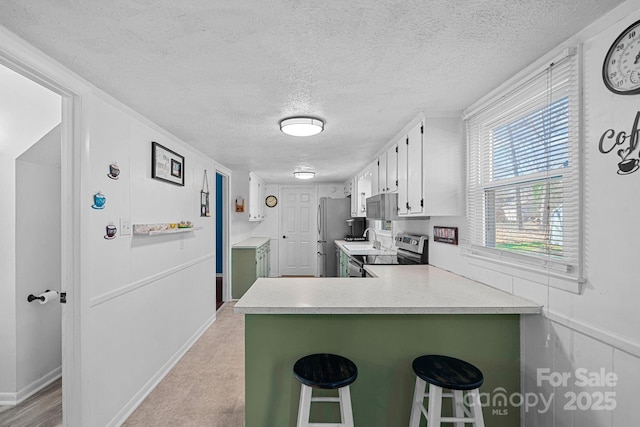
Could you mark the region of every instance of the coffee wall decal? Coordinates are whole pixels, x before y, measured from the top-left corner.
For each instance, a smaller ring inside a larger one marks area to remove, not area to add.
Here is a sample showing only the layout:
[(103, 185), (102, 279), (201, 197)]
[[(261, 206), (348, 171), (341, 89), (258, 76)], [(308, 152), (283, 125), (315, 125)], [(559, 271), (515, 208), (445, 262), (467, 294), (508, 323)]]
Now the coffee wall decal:
[(104, 237), (104, 238), (108, 240), (114, 239), (116, 237), (117, 229), (113, 222), (110, 222), (106, 227), (106, 233)]
[(612, 129), (607, 129), (600, 138), (599, 145), (599, 151), (603, 154), (607, 154), (613, 151), (617, 148), (616, 152), (620, 159), (617, 165), (618, 169), (617, 173), (620, 175), (627, 175), (635, 172), (640, 168), (639, 163), (640, 161), (635, 151), (638, 146), (638, 139), (640, 130), (638, 127), (640, 120), (640, 111), (638, 111), (633, 122), (631, 129), (628, 133), (623, 130), (619, 131)]
[(109, 172), (107, 175), (110, 179), (117, 180), (119, 177), (120, 173), (120, 169), (118, 165), (115, 162), (109, 165)]
[(106, 198), (101, 192), (101, 191), (96, 192), (93, 197), (94, 202), (92, 206), (91, 206), (93, 209), (100, 210), (104, 209), (106, 202)]

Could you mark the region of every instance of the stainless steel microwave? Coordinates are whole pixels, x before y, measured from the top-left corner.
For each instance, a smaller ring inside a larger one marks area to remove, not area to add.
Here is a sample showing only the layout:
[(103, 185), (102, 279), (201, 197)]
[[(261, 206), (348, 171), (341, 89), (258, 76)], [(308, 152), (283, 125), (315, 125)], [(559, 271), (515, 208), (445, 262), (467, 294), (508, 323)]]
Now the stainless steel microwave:
[(388, 221), (398, 219), (398, 193), (383, 193), (367, 198), (366, 201), (366, 218), (372, 220), (377, 220)]

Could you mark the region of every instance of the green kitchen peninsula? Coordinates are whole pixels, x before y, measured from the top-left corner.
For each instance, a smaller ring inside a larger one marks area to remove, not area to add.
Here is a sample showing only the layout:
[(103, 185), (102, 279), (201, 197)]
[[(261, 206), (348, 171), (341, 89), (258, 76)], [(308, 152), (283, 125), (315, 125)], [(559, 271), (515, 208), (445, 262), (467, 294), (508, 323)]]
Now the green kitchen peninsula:
[[(411, 366), (414, 357), (425, 354), (444, 354), (468, 361), (483, 371), (485, 382), (480, 389), (486, 426), (511, 427), (520, 424), (520, 408), (509, 403), (508, 397), (520, 392), (520, 315), (539, 314), (542, 307), (529, 301), (429, 265), (392, 266), (368, 265), (367, 269), (373, 278), (281, 278), (259, 279), (236, 304), (234, 311), (245, 314), (245, 410), (247, 427), (296, 426), (300, 385), (293, 376), (292, 368), (297, 359), (308, 354), (325, 352), (340, 354), (354, 361), (358, 368), (358, 379), (350, 386), (355, 424), (370, 427), (408, 426), (415, 378)], [(322, 403), (312, 405), (312, 422), (338, 420), (337, 405)]]

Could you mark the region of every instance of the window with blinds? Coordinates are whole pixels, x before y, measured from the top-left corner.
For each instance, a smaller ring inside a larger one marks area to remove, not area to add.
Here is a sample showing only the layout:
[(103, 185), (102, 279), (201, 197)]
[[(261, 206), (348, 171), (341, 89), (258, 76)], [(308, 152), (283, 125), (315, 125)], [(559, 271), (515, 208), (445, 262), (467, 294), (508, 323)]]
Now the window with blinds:
[(521, 265), (540, 267), (576, 277), (580, 275), (580, 210), (579, 103), (579, 77), (576, 50), (569, 50), (543, 70), (535, 74), (506, 94), (481, 106), (466, 117), (469, 163), (467, 208), (468, 254), (497, 258)]

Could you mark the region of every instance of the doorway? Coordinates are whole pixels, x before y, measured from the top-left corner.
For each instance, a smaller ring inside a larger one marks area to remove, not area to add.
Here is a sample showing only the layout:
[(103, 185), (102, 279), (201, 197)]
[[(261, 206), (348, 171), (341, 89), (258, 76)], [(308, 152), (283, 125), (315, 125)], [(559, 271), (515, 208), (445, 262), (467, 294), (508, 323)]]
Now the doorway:
[[(60, 378), (63, 372), (63, 309), (56, 298), (44, 303), (38, 300), (28, 302), (28, 295), (38, 296), (47, 290), (63, 293), (63, 261), (67, 260), (62, 229), (68, 229), (63, 213), (63, 196), (68, 190), (62, 173), (63, 151), (63, 133), (68, 136), (66, 125), (62, 123), (66, 115), (67, 101), (63, 95), (43, 85), (27, 73), (17, 72), (15, 67), (0, 66), (0, 86), (3, 96), (0, 102), (0, 121), (2, 128), (0, 139), (0, 168), (4, 171), (0, 186), (3, 197), (3, 206), (0, 210), (0, 218), (4, 224), (15, 224), (5, 232), (8, 254), (2, 254), (0, 280), (0, 334), (5, 338), (3, 356), (0, 361), (0, 405), (10, 406), (1, 410), (2, 417), (10, 416), (13, 411), (19, 411), (28, 399), (51, 384), (61, 389)], [(62, 422), (62, 404), (60, 391), (55, 416)], [(29, 407), (39, 408), (30, 401)]]
[(315, 276), (317, 271), (317, 237), (316, 216), (317, 188), (313, 186), (281, 187), (281, 195), (282, 205), (280, 216), (279, 267), (281, 276)]
[(223, 260), (224, 250), (223, 240), (224, 220), (225, 217), (224, 212), (223, 196), (224, 192), (224, 176), (216, 172), (215, 177), (215, 210), (216, 232), (216, 308), (217, 311), (224, 302), (223, 294), (224, 264)]
[(214, 208), (216, 231), (215, 253), (216, 257), (216, 309), (220, 308), (224, 302), (231, 300), (230, 272), (231, 270), (230, 249), (230, 214), (231, 204), (229, 198), (231, 182), (231, 171), (216, 164), (215, 173), (215, 204)]

